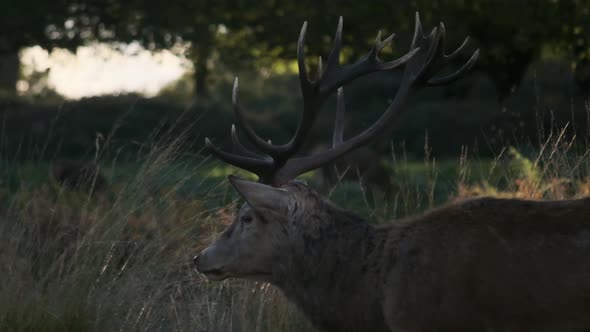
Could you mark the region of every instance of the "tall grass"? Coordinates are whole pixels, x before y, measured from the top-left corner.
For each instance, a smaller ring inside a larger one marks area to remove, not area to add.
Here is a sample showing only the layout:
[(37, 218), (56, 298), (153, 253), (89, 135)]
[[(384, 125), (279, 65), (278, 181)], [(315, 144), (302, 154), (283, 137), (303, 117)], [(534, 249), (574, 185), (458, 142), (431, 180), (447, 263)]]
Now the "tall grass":
[(15, 178), (16, 185), (1, 187), (0, 222), (0, 331), (275, 331), (277, 327), (286, 331), (306, 331), (306, 321), (273, 289), (264, 284), (254, 284), (236, 281), (210, 283), (194, 270), (192, 259), (224, 226), (229, 217), (233, 196), (217, 194), (228, 192), (225, 183), (207, 184), (198, 175), (203, 173), (203, 163), (186, 156), (182, 150), (185, 142), (179, 139), (156, 145), (130, 170), (115, 165), (105, 173), (114, 182), (107, 192), (71, 192), (51, 182), (36, 182), (26, 178), (31, 168), (4, 162), (2, 169), (4, 179)]
[[(111, 184), (107, 191), (93, 192), (69, 191), (45, 179), (47, 172), (34, 172), (34, 167), (46, 169), (47, 165), (28, 166), (3, 161), (0, 188), (0, 330), (7, 331), (314, 331), (305, 318), (275, 289), (266, 284), (237, 281), (209, 282), (194, 270), (191, 258), (213, 240), (231, 219), (237, 199), (222, 176), (229, 170), (217, 167), (186, 152), (187, 142), (179, 137), (153, 144), (135, 163), (114, 162), (103, 169)], [(331, 199), (366, 216), (373, 222), (382, 222), (418, 212), (457, 197), (481, 195), (545, 199), (560, 199), (589, 195), (590, 149), (579, 139), (568, 137), (566, 128), (548, 136), (538, 150), (506, 148), (494, 160), (477, 160), (465, 151), (459, 160), (438, 162), (427, 153), (424, 162), (411, 162), (401, 153), (393, 153), (390, 162), (396, 186), (396, 195), (386, 202), (381, 199), (370, 206), (356, 183), (341, 183), (333, 192)]]

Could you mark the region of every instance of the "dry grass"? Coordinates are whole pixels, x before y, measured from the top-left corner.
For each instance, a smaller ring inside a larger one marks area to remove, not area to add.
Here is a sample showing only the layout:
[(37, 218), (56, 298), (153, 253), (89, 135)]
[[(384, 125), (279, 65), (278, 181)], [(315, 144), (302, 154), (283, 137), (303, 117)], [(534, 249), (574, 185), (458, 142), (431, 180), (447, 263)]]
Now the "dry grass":
[(588, 196), (590, 192), (590, 147), (584, 142), (577, 141), (575, 136), (566, 139), (567, 127), (549, 135), (538, 151), (531, 153), (526, 157), (514, 147), (509, 147), (500, 154), (490, 169), (490, 178), (500, 178), (504, 184), (503, 186), (493, 185), (486, 179), (469, 184), (459, 180), (457, 191), (457, 197), (486, 196), (492, 196), (509, 198), (532, 199), (548, 199), (557, 200), (570, 199)]
[[(201, 163), (188, 159), (183, 152), (184, 141), (179, 139), (152, 146), (137, 169), (112, 184), (108, 192), (90, 194), (68, 191), (50, 183), (40, 186), (29, 186), (25, 177), (15, 191), (0, 187), (0, 330), (7, 331), (307, 331), (314, 331), (299, 312), (288, 303), (277, 290), (267, 285), (241, 281), (209, 282), (194, 270), (191, 258), (215, 237), (231, 219), (236, 203), (225, 181), (208, 187), (195, 174), (202, 174)], [(448, 196), (461, 197), (480, 195), (544, 199), (561, 199), (590, 195), (589, 151), (575, 146), (575, 138), (565, 139), (565, 134), (556, 134), (548, 139), (538, 152), (525, 156), (516, 149), (508, 149), (486, 167), (484, 177), (470, 175), (478, 164), (464, 155), (454, 176), (442, 179), (434, 159), (426, 158), (423, 183), (411, 182), (403, 173), (398, 176), (398, 193), (385, 214), (399, 216), (443, 202)], [(442, 181), (453, 181), (455, 190), (438, 200), (436, 190)], [(186, 185), (203, 187), (200, 195), (186, 194)]]
[[(231, 197), (225, 199), (214, 196), (220, 191), (218, 185), (197, 199), (183, 192), (183, 187), (194, 179), (199, 163), (180, 160), (182, 141), (173, 141), (160, 146), (154, 146), (144, 159), (138, 171), (111, 186), (110, 192), (94, 193), (73, 192), (49, 183), (36, 187), (27, 186), (25, 178), (14, 193), (0, 187), (3, 194), (0, 206), (0, 331), (274, 331), (278, 328), (285, 331), (306, 331), (306, 323), (281, 296), (267, 285), (237, 282), (210, 283), (193, 269), (192, 259), (224, 226), (231, 214)], [(162, 178), (171, 177), (173, 172), (190, 175), (177, 177), (162, 186)]]

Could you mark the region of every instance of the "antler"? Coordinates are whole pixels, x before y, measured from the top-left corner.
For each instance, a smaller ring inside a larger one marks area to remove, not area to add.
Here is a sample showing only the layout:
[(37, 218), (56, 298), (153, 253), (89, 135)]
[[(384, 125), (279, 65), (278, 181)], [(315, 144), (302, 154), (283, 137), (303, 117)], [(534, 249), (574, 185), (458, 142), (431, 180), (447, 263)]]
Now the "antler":
[[(458, 49), (450, 54), (445, 54), (445, 28), (441, 22), (428, 36), (423, 35), (418, 13), (416, 13), (416, 23), (413, 41), (409, 52), (398, 59), (388, 62), (378, 59), (378, 53), (394, 38), (393, 34), (383, 41), (379, 32), (371, 51), (355, 63), (350, 65), (339, 65), (342, 37), (342, 16), (340, 18), (333, 45), (324, 69), (320, 58), (318, 69), (318, 78), (313, 81), (309, 79), (305, 64), (304, 44), (307, 22), (303, 24), (299, 38), (297, 52), (301, 90), (303, 97), (303, 113), (293, 138), (285, 145), (274, 145), (259, 137), (246, 121), (238, 101), (238, 79), (235, 80), (232, 99), (238, 126), (243, 130), (247, 138), (262, 155), (251, 151), (243, 147), (232, 125), (232, 139), (235, 153), (227, 153), (214, 146), (208, 138), (205, 145), (214, 155), (223, 161), (257, 174), (260, 182), (278, 186), (285, 183), (299, 175), (327, 164), (351, 150), (367, 143), (396, 121), (405, 110), (405, 101), (410, 93), (425, 86), (443, 85), (455, 81), (472, 68), (479, 54), (479, 49), (457, 72), (441, 77), (433, 77), (451, 62), (468, 44), (469, 36)], [(378, 71), (391, 70), (405, 63), (403, 78), (395, 97), (388, 108), (378, 121), (357, 136), (345, 141), (343, 139), (344, 100), (342, 87), (356, 78)], [(332, 148), (319, 154), (306, 157), (290, 158), (300, 149), (320, 110), (326, 99), (338, 89), (338, 102)]]

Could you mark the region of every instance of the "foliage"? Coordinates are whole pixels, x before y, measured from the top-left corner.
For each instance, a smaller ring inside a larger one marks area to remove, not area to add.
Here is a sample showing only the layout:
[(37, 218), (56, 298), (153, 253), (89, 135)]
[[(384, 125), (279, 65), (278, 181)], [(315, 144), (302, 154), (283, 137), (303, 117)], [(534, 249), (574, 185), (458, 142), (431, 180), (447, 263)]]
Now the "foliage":
[[(125, 95), (87, 98), (77, 101), (51, 101), (46, 98), (26, 100), (5, 97), (0, 99), (0, 114), (2, 126), (0, 132), (0, 155), (10, 159), (47, 160), (55, 158), (92, 158), (95, 153), (97, 136), (104, 138), (100, 142), (101, 158), (105, 160), (134, 157), (138, 151), (143, 151), (159, 137), (167, 133), (184, 133), (193, 153), (201, 153), (204, 137), (209, 137), (222, 146), (229, 147), (229, 131), (235, 119), (231, 109), (232, 72), (219, 70), (216, 74), (216, 81), (208, 99), (195, 99), (177, 89), (165, 91), (158, 98), (145, 98), (135, 95)], [(451, 86), (427, 89), (411, 98), (408, 105), (409, 109), (391, 131), (370, 148), (383, 155), (389, 155), (392, 143), (398, 151), (402, 150), (412, 158), (421, 158), (426, 144), (430, 147), (432, 156), (438, 158), (457, 157), (465, 146), (482, 157), (492, 157), (500, 152), (504, 146), (526, 146), (525, 150), (542, 144), (554, 128), (569, 126), (565, 136), (588, 137), (588, 116), (590, 109), (585, 108), (583, 100), (572, 95), (571, 86), (572, 75), (562, 63), (548, 62), (535, 63), (524, 79), (520, 91), (500, 104), (489, 92), (492, 87), (490, 82), (485, 76), (475, 73)], [(261, 77), (251, 72), (240, 72), (240, 99), (253, 125), (261, 135), (278, 143), (285, 142), (293, 132), (300, 114), (301, 102), (297, 75), (289, 74)], [(346, 114), (345, 138), (369, 127), (385, 110), (401, 79), (397, 72), (364, 78), (345, 88)], [(320, 114), (311, 134), (313, 143), (326, 143), (330, 141), (336, 101), (330, 98)]]
[(524, 181), (535, 183), (541, 180), (540, 172), (535, 163), (531, 160), (523, 156), (518, 150), (511, 146), (508, 150), (508, 154), (510, 158), (510, 162), (509, 165), (510, 171), (514, 174), (513, 177), (519, 180)]
[(149, 49), (188, 47), (188, 54), (194, 65), (195, 88), (198, 94), (208, 94), (209, 75), (213, 67), (221, 62), (231, 66), (235, 72), (242, 67), (256, 64), (268, 67), (274, 62), (294, 59), (298, 32), (304, 20), (310, 21), (307, 45), (312, 54), (327, 54), (339, 15), (345, 16), (344, 61), (353, 61), (367, 52), (377, 31), (397, 34), (393, 51), (385, 50), (385, 57), (406, 53), (413, 31), (413, 13), (418, 10), (428, 27), (442, 21), (447, 24), (452, 44), (458, 45), (464, 35), (471, 35), (483, 52), (477, 68), (491, 77), (500, 98), (505, 98), (518, 87), (529, 65), (540, 58), (543, 51), (549, 49), (561, 55), (576, 68), (576, 79), (583, 89), (589, 82), (589, 26), (586, 18), (590, 11), (587, 1), (544, 0), (532, 2), (523, 0), (513, 1), (481, 1), (448, 0), (403, 2), (385, 1), (373, 1), (370, 6), (356, 2), (302, 1), (244, 1), (174, 0), (165, 2), (157, 1), (90, 1), (86, 0), (53, 2), (35, 0), (27, 2), (5, 1), (0, 6), (0, 54), (14, 53), (26, 46), (39, 45), (44, 48), (63, 47), (71, 49), (88, 42), (123, 42), (138, 41)]

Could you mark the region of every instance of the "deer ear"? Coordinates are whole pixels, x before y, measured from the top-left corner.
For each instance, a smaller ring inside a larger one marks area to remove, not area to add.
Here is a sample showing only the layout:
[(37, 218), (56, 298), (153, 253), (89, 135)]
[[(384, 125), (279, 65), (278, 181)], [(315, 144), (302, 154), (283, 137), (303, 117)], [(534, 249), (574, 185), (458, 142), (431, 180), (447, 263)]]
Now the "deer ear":
[(274, 187), (264, 184), (240, 179), (234, 176), (230, 175), (228, 179), (230, 183), (235, 189), (247, 202), (255, 211), (262, 213), (270, 213), (286, 216), (288, 212), (289, 202), (292, 198), (292, 196), (288, 190)]

